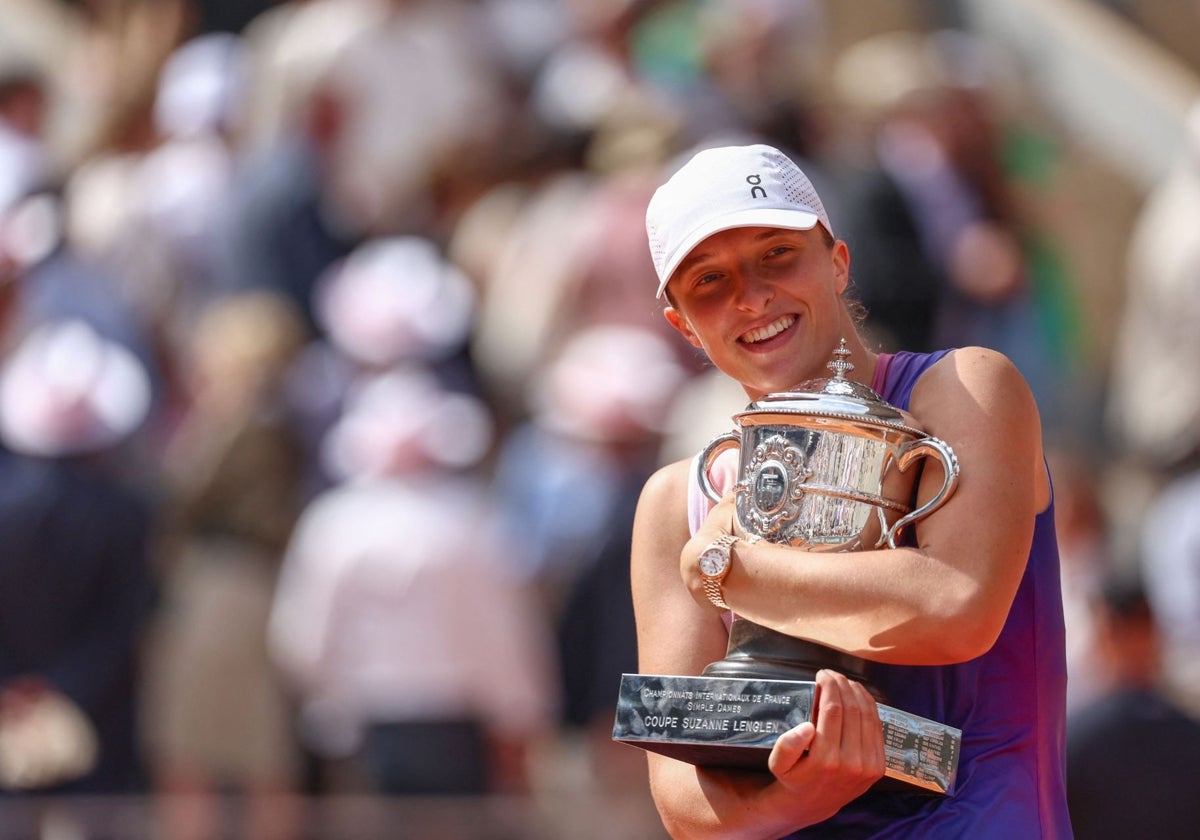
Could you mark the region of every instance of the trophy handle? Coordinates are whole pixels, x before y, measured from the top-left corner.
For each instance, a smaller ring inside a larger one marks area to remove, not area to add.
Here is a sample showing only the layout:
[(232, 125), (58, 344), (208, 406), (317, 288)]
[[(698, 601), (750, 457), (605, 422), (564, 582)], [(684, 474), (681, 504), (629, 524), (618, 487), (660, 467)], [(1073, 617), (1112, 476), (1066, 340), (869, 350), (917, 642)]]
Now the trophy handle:
[(903, 527), (931, 513), (942, 505), (949, 497), (956, 487), (959, 476), (959, 466), (957, 457), (952, 448), (943, 441), (935, 437), (925, 437), (914, 442), (901, 454), (897, 462), (898, 469), (903, 473), (916, 459), (930, 455), (935, 455), (941, 460), (945, 477), (942, 487), (936, 495), (925, 504), (897, 520), (888, 532), (887, 543), (889, 548), (896, 548), (896, 541)]
[(716, 457), (727, 448), (740, 445), (740, 436), (738, 432), (730, 431), (719, 435), (712, 439), (702, 451), (697, 463), (696, 476), (700, 486), (706, 497), (715, 503), (721, 502), (721, 495), (713, 485), (709, 475), (709, 471)]

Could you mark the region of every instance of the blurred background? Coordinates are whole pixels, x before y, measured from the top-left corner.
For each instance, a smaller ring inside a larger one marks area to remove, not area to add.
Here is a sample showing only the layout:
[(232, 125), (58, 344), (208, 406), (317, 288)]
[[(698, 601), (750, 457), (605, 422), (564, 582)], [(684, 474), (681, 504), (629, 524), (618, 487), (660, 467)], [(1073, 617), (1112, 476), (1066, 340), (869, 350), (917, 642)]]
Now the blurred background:
[[(644, 230), (645, 202), (682, 156), (702, 146), (768, 141), (802, 162), (851, 250), (855, 293), (868, 306), (870, 342), (882, 351), (980, 343), (1009, 353), (1036, 391), (1055, 484), (1068, 632), (1072, 762), (1124, 769), (1072, 776), (1072, 812), (1085, 838), (1141, 812), (1105, 783), (1156, 778), (1133, 800), (1194, 837), (1200, 662), (1200, 5), (1192, 0), (209, 0), (0, 0), (0, 838), (660, 838), (641, 751), (609, 741), (620, 673), (637, 671), (628, 575), (629, 530), (640, 485), (659, 464), (697, 452), (745, 403), (661, 318)], [(1141, 740), (1120, 751), (1110, 734), (1142, 722)]]

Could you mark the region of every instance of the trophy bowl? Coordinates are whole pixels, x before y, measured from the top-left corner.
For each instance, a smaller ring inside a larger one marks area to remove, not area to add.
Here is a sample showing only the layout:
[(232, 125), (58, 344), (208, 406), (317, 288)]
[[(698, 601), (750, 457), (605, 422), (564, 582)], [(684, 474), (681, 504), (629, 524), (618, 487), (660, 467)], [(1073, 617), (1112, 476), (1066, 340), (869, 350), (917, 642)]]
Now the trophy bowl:
[[(790, 391), (767, 394), (733, 417), (739, 429), (717, 436), (705, 447), (697, 463), (698, 480), (706, 495), (715, 503), (721, 499), (710, 478), (710, 469), (721, 452), (739, 447), (738, 480), (734, 486), (737, 523), (742, 535), (817, 551), (850, 551), (895, 546), (904, 528), (940, 507), (956, 488), (959, 472), (956, 455), (945, 442), (921, 432), (908, 417), (866, 386), (844, 377), (853, 367), (843, 340), (828, 366), (836, 372), (833, 378), (810, 380)], [(915, 486), (921, 470), (911, 468), (934, 456), (941, 462), (944, 478), (940, 491), (914, 510)]]

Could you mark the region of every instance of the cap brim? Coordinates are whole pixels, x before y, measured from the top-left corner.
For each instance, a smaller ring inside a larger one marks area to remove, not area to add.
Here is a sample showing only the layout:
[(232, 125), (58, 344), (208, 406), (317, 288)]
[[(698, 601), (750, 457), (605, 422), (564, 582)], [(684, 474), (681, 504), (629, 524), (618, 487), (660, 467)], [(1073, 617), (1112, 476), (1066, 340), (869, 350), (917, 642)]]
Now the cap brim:
[(707, 220), (687, 235), (666, 261), (655, 298), (661, 298), (668, 283), (680, 263), (705, 239), (724, 230), (745, 227), (770, 227), (795, 230), (810, 230), (820, 222), (818, 214), (792, 209), (772, 209), (754, 208), (720, 216)]

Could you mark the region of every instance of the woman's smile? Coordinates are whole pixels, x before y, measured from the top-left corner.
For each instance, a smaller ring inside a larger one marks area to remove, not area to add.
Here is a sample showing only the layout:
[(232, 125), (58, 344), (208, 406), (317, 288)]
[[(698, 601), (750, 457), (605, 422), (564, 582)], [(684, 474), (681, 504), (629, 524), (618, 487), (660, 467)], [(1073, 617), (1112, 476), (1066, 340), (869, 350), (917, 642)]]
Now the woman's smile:
[(740, 343), (749, 346), (756, 346), (761, 345), (789, 329), (798, 320), (795, 314), (787, 314), (762, 327), (753, 329), (745, 333), (738, 339)]

